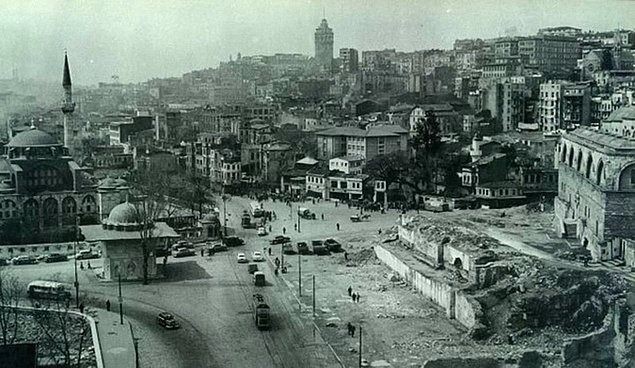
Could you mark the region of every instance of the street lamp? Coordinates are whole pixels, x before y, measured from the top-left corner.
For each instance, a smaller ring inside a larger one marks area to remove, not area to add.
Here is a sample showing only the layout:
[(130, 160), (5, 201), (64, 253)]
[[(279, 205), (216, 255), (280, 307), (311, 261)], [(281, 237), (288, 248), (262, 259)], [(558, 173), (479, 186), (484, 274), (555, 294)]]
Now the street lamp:
[(76, 235), (73, 249), (74, 251), (74, 277), (75, 279), (74, 284), (75, 290), (76, 308), (79, 308), (79, 286), (77, 268), (77, 246), (79, 241), (80, 229), (79, 230), (80, 219), (78, 215), (76, 218)]
[(226, 238), (227, 235), (227, 216), (226, 203), (231, 197), (228, 195), (224, 193), (224, 186), (223, 188), (223, 193), (221, 196), (221, 198), (223, 202), (223, 217), (224, 215), (223, 233)]

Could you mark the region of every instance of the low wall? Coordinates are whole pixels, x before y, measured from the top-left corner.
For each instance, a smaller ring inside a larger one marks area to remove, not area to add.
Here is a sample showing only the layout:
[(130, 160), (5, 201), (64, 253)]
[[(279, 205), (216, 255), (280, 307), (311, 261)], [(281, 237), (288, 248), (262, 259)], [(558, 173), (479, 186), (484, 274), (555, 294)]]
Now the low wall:
[(397, 273), (407, 282), (423, 295), (444, 309), (448, 318), (457, 319), (461, 324), (470, 329), (476, 328), (480, 326), (479, 319), (482, 314), (479, 303), (474, 299), (470, 297), (463, 292), (444, 282), (425, 275), (411, 267), (404, 261), (388, 250), (381, 246), (375, 246), (374, 249), (376, 255), (380, 260)]

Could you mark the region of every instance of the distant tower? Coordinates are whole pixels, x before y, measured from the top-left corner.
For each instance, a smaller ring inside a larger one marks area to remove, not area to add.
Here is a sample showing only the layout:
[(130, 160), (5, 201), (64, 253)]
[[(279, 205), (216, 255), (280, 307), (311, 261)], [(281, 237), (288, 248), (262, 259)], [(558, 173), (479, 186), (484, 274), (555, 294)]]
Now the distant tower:
[(322, 19), (321, 23), (315, 32), (315, 60), (325, 71), (330, 71), (332, 67), (333, 55), (333, 43), (334, 37), (332, 29), (329, 27), (326, 19)]
[(69, 66), (68, 61), (67, 54), (65, 53), (64, 61), (63, 78), (62, 85), (64, 89), (64, 99), (62, 107), (62, 111), (64, 115), (63, 127), (64, 131), (64, 146), (68, 148), (70, 147), (71, 132), (70, 132), (72, 121), (72, 115), (75, 109), (75, 104), (72, 100), (72, 86)]

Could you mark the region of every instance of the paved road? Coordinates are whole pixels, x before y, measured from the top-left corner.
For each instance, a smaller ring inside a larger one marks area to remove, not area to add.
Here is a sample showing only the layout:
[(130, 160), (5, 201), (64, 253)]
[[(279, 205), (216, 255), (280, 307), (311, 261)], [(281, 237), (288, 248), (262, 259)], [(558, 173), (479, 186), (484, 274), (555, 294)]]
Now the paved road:
[[(268, 240), (256, 236), (254, 230), (244, 231), (238, 227), (242, 211), (249, 202), (242, 199), (228, 202), (229, 217), (228, 224), (246, 239), (246, 245), (209, 257), (193, 257), (169, 260), (167, 267), (168, 280), (157, 280), (146, 286), (136, 283), (123, 283), (124, 314), (132, 323), (139, 345), (142, 367), (264, 367), (338, 367), (339, 363), (322, 340), (315, 336), (310, 315), (298, 313), (297, 303), (282, 281), (277, 280), (266, 262), (260, 263), (268, 278), (268, 286), (259, 289), (273, 309), (272, 329), (268, 331), (257, 331), (252, 315), (251, 300), (255, 287), (245, 265), (236, 263), (236, 254), (241, 251), (250, 255), (255, 250), (262, 250)], [(73, 282), (73, 262), (18, 266), (9, 266), (25, 284), (34, 279), (56, 279), (69, 284)], [(80, 291), (89, 295), (91, 304), (104, 308), (105, 299), (110, 299), (113, 311), (118, 311), (117, 298), (117, 284), (98, 281), (91, 270), (79, 271)], [(174, 331), (164, 330), (154, 322), (159, 311), (173, 312), (181, 322), (182, 329)], [(292, 227), (294, 223), (288, 220), (275, 221), (276, 226)], [(91, 260), (92, 267), (101, 267), (100, 260)]]

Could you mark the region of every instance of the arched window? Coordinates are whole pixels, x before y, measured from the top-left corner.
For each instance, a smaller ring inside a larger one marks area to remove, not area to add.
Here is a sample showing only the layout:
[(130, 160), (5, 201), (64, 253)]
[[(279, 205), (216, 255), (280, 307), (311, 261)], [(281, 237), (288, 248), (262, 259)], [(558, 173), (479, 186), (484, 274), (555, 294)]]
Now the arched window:
[(562, 148), (561, 153), (561, 162), (566, 162), (567, 146), (563, 144), (561, 148)]
[(54, 198), (47, 198), (43, 203), (43, 208), (44, 226), (56, 226), (58, 218), (59, 211), (58, 210), (58, 201)]
[(86, 213), (90, 213), (96, 211), (96, 208), (94, 196), (88, 195), (82, 199), (82, 211)]
[(572, 146), (569, 150), (568, 166), (573, 167), (574, 150)]
[(635, 190), (635, 161), (625, 167), (621, 172), (619, 178), (619, 190), (628, 190), (630, 191)]
[(578, 172), (582, 169), (581, 168), (582, 163), (583, 155), (581, 150), (578, 150), (578, 153), (576, 161), (576, 169)]
[(604, 166), (603, 161), (600, 160), (597, 167), (596, 176), (596, 184), (601, 186), (603, 173), (604, 169)]
[(67, 215), (71, 215), (76, 213), (77, 211), (77, 205), (75, 199), (71, 197), (67, 197), (63, 199), (62, 204), (62, 208), (63, 214)]
[(585, 176), (587, 179), (591, 179), (592, 166), (593, 162), (592, 156), (590, 153), (587, 159)]
[(24, 203), (23, 207), (23, 211), (26, 222), (31, 225), (36, 225), (39, 217), (39, 203), (34, 199), (29, 199)]

